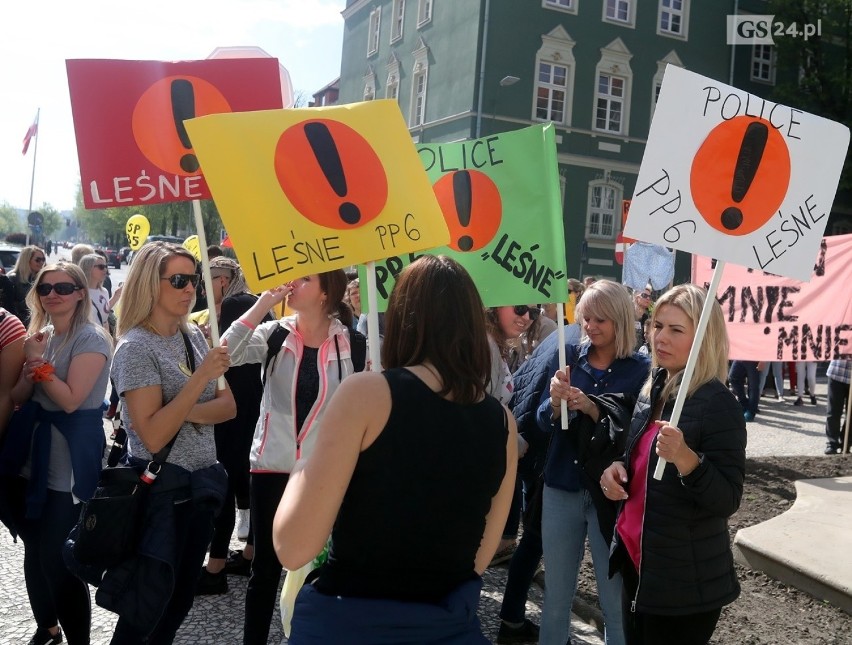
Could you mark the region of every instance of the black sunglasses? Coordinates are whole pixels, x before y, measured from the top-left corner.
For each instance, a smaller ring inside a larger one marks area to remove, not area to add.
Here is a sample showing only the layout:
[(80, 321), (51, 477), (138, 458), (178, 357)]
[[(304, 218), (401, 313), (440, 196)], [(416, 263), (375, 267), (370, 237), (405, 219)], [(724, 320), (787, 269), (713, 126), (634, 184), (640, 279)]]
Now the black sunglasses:
[(36, 257), (32, 258), (35, 262), (40, 263), (40, 264), (45, 263), (46, 260), (45, 257)]
[(200, 277), (196, 274), (175, 274), (167, 278), (164, 277), (160, 280), (165, 280), (169, 282), (172, 287), (180, 290), (186, 288), (187, 285), (191, 283), (193, 287), (197, 286)]
[(106, 270), (107, 269), (107, 265), (105, 264), (96, 264), (92, 267), (102, 270)]
[(531, 321), (535, 321), (540, 315), (540, 310), (535, 307), (530, 307), (526, 305), (517, 305), (513, 307), (514, 313), (518, 316), (522, 316), (528, 313)]
[(54, 284), (46, 283), (41, 283), (34, 288), (39, 296), (46, 296), (55, 290), (58, 295), (65, 296), (69, 295), (82, 288), (71, 282), (62, 282)]

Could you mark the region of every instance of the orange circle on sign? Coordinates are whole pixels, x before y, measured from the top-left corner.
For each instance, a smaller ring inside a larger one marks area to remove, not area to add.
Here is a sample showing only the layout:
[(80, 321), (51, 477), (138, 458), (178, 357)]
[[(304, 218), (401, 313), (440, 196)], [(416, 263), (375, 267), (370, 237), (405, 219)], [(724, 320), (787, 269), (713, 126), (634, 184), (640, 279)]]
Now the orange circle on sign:
[(379, 216), (388, 201), (388, 181), (381, 159), (363, 136), (348, 125), (328, 119), (318, 119), (299, 123), (282, 132), (276, 147), (274, 165), (279, 184), (294, 208), (311, 222), (333, 229), (345, 230), (358, 228)]
[(450, 235), (450, 247), (457, 251), (468, 252), (476, 251), (489, 243), (497, 233), (502, 219), (502, 202), (499, 190), (493, 181), (485, 174), (476, 170), (461, 170), (443, 175), (434, 185), (433, 189), (443, 213)]
[(739, 236), (749, 234), (763, 226), (773, 215), (781, 205), (787, 192), (791, 171), (790, 154), (782, 135), (768, 120), (747, 116), (739, 116), (715, 126), (694, 156), (690, 174), (690, 189), (695, 206), (705, 221), (713, 228), (725, 234)]
[(191, 76), (170, 76), (157, 81), (142, 94), (133, 110), (132, 119), (132, 132), (139, 149), (148, 160), (163, 171), (183, 176), (200, 174), (197, 162), (183, 124), (183, 120), (205, 115), (232, 112), (230, 105), (219, 89), (204, 79)]

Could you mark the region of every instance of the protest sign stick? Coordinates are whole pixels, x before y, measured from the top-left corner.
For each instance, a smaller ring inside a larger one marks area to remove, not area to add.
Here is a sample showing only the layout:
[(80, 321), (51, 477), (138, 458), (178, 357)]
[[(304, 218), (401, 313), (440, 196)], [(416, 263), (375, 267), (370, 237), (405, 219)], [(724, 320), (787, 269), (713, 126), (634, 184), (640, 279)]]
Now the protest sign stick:
[[(212, 345), (216, 347), (220, 345), (220, 337), (214, 302), (213, 301), (213, 287), (209, 259), (207, 251), (207, 244), (203, 224), (201, 209), (199, 200), (195, 199), (192, 203), (202, 265), (202, 276), (206, 294), (208, 299), (209, 323), (209, 333)], [(217, 386), (219, 390), (224, 390), (226, 386), (226, 382), (224, 376), (217, 378)]]
[[(695, 333), (694, 338), (683, 374), (669, 424), (677, 427), (687, 393), (702, 344), (703, 339), (712, 309), (712, 305), (724, 270), (725, 261), (717, 261), (714, 273), (708, 289), (707, 295)], [(660, 456), (656, 466), (653, 477), (657, 480), (661, 480), (667, 461)]]
[[(563, 369), (566, 363), (565, 336), (565, 328), (564, 303), (559, 302), (557, 305), (557, 321), (558, 343), (558, 356), (559, 364)], [(567, 400), (562, 399), (560, 405), (561, 429), (568, 430), (568, 417)]]
[(368, 313), (367, 318), (367, 335), (368, 341), (369, 359), (371, 363), (371, 371), (377, 372), (381, 371), (380, 358), (380, 338), (378, 316), (378, 305), (375, 261), (366, 262), (367, 290)]
[(847, 405), (845, 421), (844, 439), (843, 444), (842, 453), (845, 454), (849, 449), (850, 419), (850, 413), (852, 413), (852, 381), (850, 381), (849, 387), (849, 391), (847, 394)]

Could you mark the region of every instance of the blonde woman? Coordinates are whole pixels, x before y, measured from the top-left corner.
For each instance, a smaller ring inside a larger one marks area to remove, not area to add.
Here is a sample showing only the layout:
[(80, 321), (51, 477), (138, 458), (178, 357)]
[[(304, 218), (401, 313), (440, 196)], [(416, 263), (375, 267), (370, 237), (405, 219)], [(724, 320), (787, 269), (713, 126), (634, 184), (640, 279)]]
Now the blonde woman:
[(120, 615), (111, 643), (124, 645), (139, 643), (170, 643), (193, 604), (196, 581), (210, 540), (214, 518), (221, 506), (227, 485), (225, 471), (216, 459), (213, 425), (234, 417), (236, 408), (230, 388), (217, 389), (216, 381), (230, 365), (226, 346), (209, 349), (201, 331), (186, 322), (194, 301), (198, 278), (194, 256), (176, 244), (155, 242), (144, 245), (134, 260), (124, 286), (112, 378), (124, 404), (129, 464), (142, 469), (158, 454), (164, 463), (148, 498), (149, 508), (137, 556), (107, 572), (99, 586), (99, 603)]
[[(586, 337), (579, 344), (566, 346), (567, 369), (559, 365), (555, 345), (550, 365), (550, 390), (542, 395), (537, 412), (538, 426), (552, 437), (545, 463), (542, 517), (542, 540), (546, 569), (546, 586), (540, 640), (543, 645), (562, 645), (569, 641), (570, 618), (579, 567), (588, 538), (601, 606), (604, 616), (606, 640), (609, 645), (624, 644), (620, 606), (621, 582), (608, 579), (608, 557), (615, 513), (615, 506), (602, 497), (598, 483), (600, 473), (607, 464), (591, 466), (589, 436), (585, 431), (587, 418), (596, 413), (596, 408), (589, 396), (607, 393), (638, 393), (649, 372), (649, 359), (632, 350), (635, 340), (633, 306), (627, 290), (620, 284), (607, 280), (598, 280), (586, 289), (576, 311)], [(569, 426), (567, 431), (561, 431), (561, 403), (564, 399), (567, 403)]]
[[(736, 600), (740, 591), (733, 563), (727, 519), (738, 509), (742, 497), (745, 469), (746, 429), (741, 407), (724, 383), (727, 371), (728, 341), (722, 310), (714, 298), (711, 314), (677, 428), (668, 423), (707, 294), (702, 288), (689, 284), (670, 289), (658, 300), (653, 313), (653, 369), (634, 406), (624, 458), (613, 463), (601, 476), (600, 486), (607, 498), (620, 503), (610, 564), (611, 570), (621, 571), (624, 585), (623, 606), (627, 643), (702, 645), (710, 641), (723, 606)], [(660, 457), (668, 462), (660, 482), (652, 477)], [(631, 399), (620, 397), (629, 405)]]
[[(12, 390), (12, 401), (24, 407), (18, 419), (28, 419), (31, 443), (26, 451), (26, 458), (13, 484), (13, 498), (21, 500), (15, 524), (25, 546), (24, 567), (27, 591), (37, 627), (32, 643), (57, 643), (63, 641), (60, 625), (69, 644), (88, 644), (90, 631), (90, 601), (86, 584), (72, 575), (64, 565), (62, 551), (65, 539), (80, 514), (80, 502), (91, 498), (97, 483), (105, 443), (100, 409), (107, 385), (112, 344), (103, 330), (88, 321), (90, 305), (84, 275), (77, 265), (60, 262), (40, 270), (27, 299), (32, 316), (24, 348), (26, 362), (20, 377)], [(10, 439), (14, 430), (15, 420), (9, 429)]]
[(26, 326), (29, 322), (30, 312), (26, 299), (37, 274), (41, 271), (45, 264), (46, 258), (44, 250), (36, 246), (32, 245), (23, 248), (20, 253), (14, 269), (7, 275), (14, 288), (14, 299), (13, 312)]

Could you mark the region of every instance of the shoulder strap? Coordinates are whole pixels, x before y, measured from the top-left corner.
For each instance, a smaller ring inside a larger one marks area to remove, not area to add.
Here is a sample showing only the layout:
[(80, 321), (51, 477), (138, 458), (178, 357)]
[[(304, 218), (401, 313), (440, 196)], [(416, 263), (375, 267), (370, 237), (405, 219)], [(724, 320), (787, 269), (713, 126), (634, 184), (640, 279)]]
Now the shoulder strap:
[[(159, 463), (165, 463), (170, 452), (180, 432), (180, 427), (178, 432), (174, 435), (167, 445), (158, 452), (152, 455), (153, 461)], [(194, 372), (196, 366), (194, 349), (190, 341), (187, 333), (180, 331), (185, 345), (187, 358), (191, 372)]]
[(265, 360), (261, 383), (265, 386), (271, 363), (276, 358), (280, 351), (286, 338), (289, 334), (289, 330), (279, 323), (267, 338), (267, 355)]
[(348, 327), (349, 338), (351, 351), (351, 358), (353, 363), (354, 371), (359, 372), (364, 371), (366, 363), (366, 350), (367, 338), (361, 333)]

